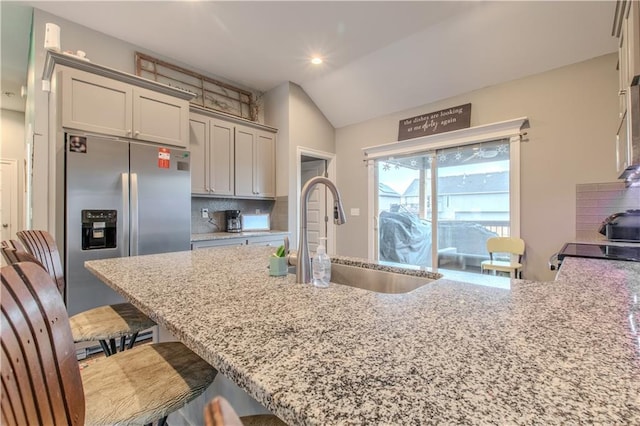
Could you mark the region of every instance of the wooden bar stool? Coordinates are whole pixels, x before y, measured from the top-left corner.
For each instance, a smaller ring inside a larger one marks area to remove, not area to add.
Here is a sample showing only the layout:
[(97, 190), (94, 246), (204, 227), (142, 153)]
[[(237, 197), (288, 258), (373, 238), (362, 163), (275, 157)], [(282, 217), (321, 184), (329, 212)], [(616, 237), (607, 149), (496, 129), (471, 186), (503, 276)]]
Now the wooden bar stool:
[(1, 425), (86, 425), (146, 424), (159, 420), (163, 425), (167, 416), (201, 394), (213, 381), (217, 373), (215, 369), (179, 342), (147, 344), (97, 360), (81, 371), (77, 360), (66, 309), (53, 280), (44, 269), (31, 262), (22, 262), (1, 268), (2, 284), (0, 302), (2, 308), (0, 370), (2, 376)]
[(205, 407), (204, 411), (205, 421), (205, 426), (286, 426), (286, 424), (276, 416), (271, 414), (255, 415), (239, 417), (233, 408), (224, 397), (218, 396), (210, 401)]
[(0, 243), (0, 249), (3, 257), (7, 265), (10, 265), (19, 261), (16, 257), (16, 252), (25, 252), (26, 249), (24, 247), (19, 241), (15, 240), (5, 240)]
[[(74, 315), (70, 319), (73, 337), (75, 342), (92, 341), (98, 341), (107, 357), (120, 350), (131, 349), (139, 333), (156, 325), (153, 321), (128, 302), (94, 308)], [(55, 281), (59, 291), (64, 300), (65, 290), (65, 279), (56, 243), (48, 232), (39, 230), (26, 230), (17, 232), (17, 235), (29, 252), (45, 269)], [(116, 343), (116, 339), (120, 339), (119, 348)], [(28, 260), (22, 256), (22, 261)], [(128, 337), (129, 343), (125, 344)]]

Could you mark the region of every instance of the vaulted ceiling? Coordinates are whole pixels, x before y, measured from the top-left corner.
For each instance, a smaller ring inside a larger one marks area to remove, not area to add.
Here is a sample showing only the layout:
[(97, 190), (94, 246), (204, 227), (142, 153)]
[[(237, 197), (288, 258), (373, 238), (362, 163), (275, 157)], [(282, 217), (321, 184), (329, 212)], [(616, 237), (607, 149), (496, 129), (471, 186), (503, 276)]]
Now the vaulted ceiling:
[[(155, 2), (151, 1), (23, 2), (20, 8), (11, 8), (3, 1), (3, 11), (35, 7), (218, 76), (261, 91), (267, 91), (287, 81), (300, 85), (336, 128), (450, 97), (473, 90), (564, 66), (615, 51), (617, 44), (611, 33), (615, 2), (497, 1), (299, 1), (295, 2), (245, 1), (216, 2), (205, 1)], [(5, 54), (5, 42), (11, 31), (17, 31), (7, 13), (2, 14), (2, 63), (3, 81), (11, 61)], [(324, 63), (316, 67), (308, 62), (312, 55), (322, 55)]]

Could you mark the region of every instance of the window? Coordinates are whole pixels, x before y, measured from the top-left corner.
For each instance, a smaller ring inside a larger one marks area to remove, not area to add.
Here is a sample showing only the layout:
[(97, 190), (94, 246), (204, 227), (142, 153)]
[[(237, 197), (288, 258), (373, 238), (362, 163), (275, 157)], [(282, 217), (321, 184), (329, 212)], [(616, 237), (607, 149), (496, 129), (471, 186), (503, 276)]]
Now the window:
[(381, 261), (418, 266), (480, 272), (480, 262), (488, 258), (485, 241), (492, 236), (519, 236), (519, 155), (520, 129), (529, 123), (524, 119), (518, 119), (505, 132), (495, 132), (492, 126), (499, 126), (505, 123), (480, 127), (485, 131), (480, 133), (474, 128), (364, 149), (370, 169), (370, 208), (375, 219), (371, 223), (370, 237), (371, 245), (370, 256)]

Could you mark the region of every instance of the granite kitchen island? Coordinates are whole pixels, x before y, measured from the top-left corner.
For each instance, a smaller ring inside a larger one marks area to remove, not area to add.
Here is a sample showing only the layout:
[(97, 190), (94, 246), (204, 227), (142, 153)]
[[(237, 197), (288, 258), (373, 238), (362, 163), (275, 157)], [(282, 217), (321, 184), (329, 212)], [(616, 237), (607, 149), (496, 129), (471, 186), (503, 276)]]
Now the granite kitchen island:
[(407, 294), (382, 294), (336, 284), (324, 289), (295, 283), (295, 276), (269, 277), (267, 266), (273, 248), (243, 246), (85, 262), (88, 269), (174, 335), (267, 408), (289, 424), (324, 425), (487, 424), (574, 424), (579, 423), (640, 424), (640, 391), (639, 324), (640, 263), (566, 258), (555, 282), (512, 280), (509, 289), (438, 279)]

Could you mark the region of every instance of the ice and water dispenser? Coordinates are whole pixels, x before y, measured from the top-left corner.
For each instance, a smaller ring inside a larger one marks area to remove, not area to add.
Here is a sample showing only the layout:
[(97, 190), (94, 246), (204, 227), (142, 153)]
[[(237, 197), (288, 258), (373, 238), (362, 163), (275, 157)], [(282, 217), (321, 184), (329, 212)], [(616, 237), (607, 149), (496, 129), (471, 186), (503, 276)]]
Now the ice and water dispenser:
[(89, 250), (111, 248), (115, 248), (117, 239), (117, 210), (82, 210), (82, 250)]

